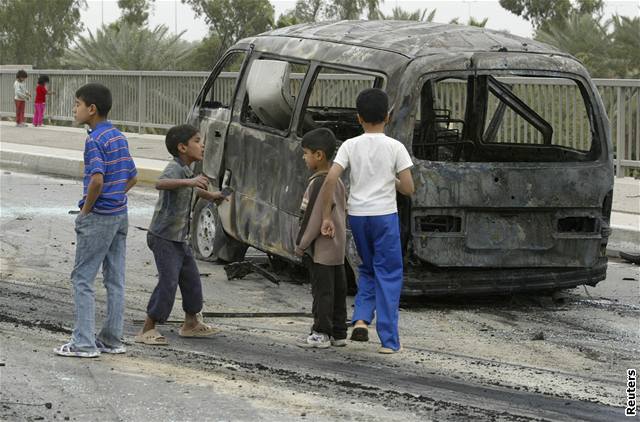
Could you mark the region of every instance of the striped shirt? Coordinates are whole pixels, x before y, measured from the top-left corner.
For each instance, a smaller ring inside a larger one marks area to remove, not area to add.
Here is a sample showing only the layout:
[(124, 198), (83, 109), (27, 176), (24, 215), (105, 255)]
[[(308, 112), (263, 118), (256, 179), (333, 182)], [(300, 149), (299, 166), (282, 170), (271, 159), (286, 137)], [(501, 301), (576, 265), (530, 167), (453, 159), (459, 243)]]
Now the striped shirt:
[(127, 212), (127, 196), (125, 192), (126, 186), (129, 180), (137, 175), (136, 167), (130, 155), (127, 140), (123, 134), (108, 121), (102, 121), (94, 129), (88, 131), (88, 136), (85, 142), (84, 161), (83, 197), (79, 204), (80, 209), (84, 204), (92, 175), (99, 173), (103, 174), (104, 182), (102, 190), (91, 212), (106, 215), (119, 215)]

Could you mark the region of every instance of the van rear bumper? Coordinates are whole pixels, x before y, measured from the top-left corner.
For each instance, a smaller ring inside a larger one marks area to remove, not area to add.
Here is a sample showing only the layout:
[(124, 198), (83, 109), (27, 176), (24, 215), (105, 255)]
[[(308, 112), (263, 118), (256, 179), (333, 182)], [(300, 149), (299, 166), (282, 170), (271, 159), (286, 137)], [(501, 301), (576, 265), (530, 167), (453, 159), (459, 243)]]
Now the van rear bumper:
[(589, 268), (526, 268), (504, 269), (443, 268), (439, 269), (411, 268), (406, 269), (402, 295), (407, 296), (418, 296), (422, 295), (433, 296), (477, 295), (498, 294), (504, 294), (572, 288), (583, 284), (594, 286), (600, 281), (606, 279), (607, 257), (600, 257), (594, 266)]

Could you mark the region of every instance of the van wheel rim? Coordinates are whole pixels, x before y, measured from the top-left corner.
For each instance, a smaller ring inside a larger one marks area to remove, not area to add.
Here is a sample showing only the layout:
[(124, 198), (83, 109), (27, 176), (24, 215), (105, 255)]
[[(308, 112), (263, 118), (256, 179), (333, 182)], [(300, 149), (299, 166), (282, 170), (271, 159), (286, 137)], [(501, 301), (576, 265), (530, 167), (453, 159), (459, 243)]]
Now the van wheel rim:
[(197, 243), (200, 255), (206, 258), (212, 255), (213, 251), (213, 241), (215, 237), (215, 232), (216, 232), (214, 215), (211, 207), (207, 206), (201, 211), (198, 219), (197, 236)]

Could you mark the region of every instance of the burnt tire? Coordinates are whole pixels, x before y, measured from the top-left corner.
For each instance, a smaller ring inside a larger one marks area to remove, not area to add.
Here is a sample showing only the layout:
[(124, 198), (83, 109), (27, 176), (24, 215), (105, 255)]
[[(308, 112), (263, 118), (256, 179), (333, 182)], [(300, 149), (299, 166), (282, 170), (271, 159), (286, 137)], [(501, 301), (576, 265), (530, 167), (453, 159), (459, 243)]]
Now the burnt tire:
[(222, 229), (216, 205), (209, 201), (202, 199), (198, 199), (192, 215), (191, 233), (191, 244), (196, 257), (199, 260), (213, 261), (217, 260), (217, 254), (214, 253), (214, 248), (215, 238)]

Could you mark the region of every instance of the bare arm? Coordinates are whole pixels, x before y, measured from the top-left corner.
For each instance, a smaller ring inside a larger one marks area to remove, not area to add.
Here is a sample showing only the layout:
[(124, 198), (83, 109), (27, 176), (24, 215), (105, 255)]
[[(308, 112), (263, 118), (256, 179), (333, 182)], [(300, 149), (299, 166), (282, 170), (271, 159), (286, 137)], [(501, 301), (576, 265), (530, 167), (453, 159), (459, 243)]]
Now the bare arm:
[(202, 175), (196, 176), (198, 177), (187, 179), (159, 179), (156, 183), (155, 188), (158, 190), (172, 190), (184, 187), (193, 187), (202, 189), (206, 190), (208, 186), (208, 179)]
[(133, 176), (135, 177), (129, 179), (125, 188), (125, 193), (127, 193), (137, 182), (137, 176)]
[(87, 195), (80, 214), (82, 215), (86, 215), (90, 213), (102, 191), (104, 183), (104, 177), (102, 173), (94, 173), (91, 177), (87, 190)]
[(402, 194), (407, 196), (411, 196), (415, 192), (415, 188), (410, 168), (409, 168), (402, 171), (398, 174), (398, 178), (396, 180), (396, 189)]
[(225, 199), (225, 197), (221, 192), (217, 191), (212, 192), (204, 189), (198, 188), (196, 188), (198, 197), (202, 198), (206, 200), (218, 203)]
[(339, 178), (344, 171), (344, 168), (338, 164), (334, 163), (326, 177), (322, 190), (322, 194), (320, 198), (322, 202), (322, 219), (321, 234), (333, 238), (335, 234), (335, 227), (331, 217), (333, 198), (337, 182)]

